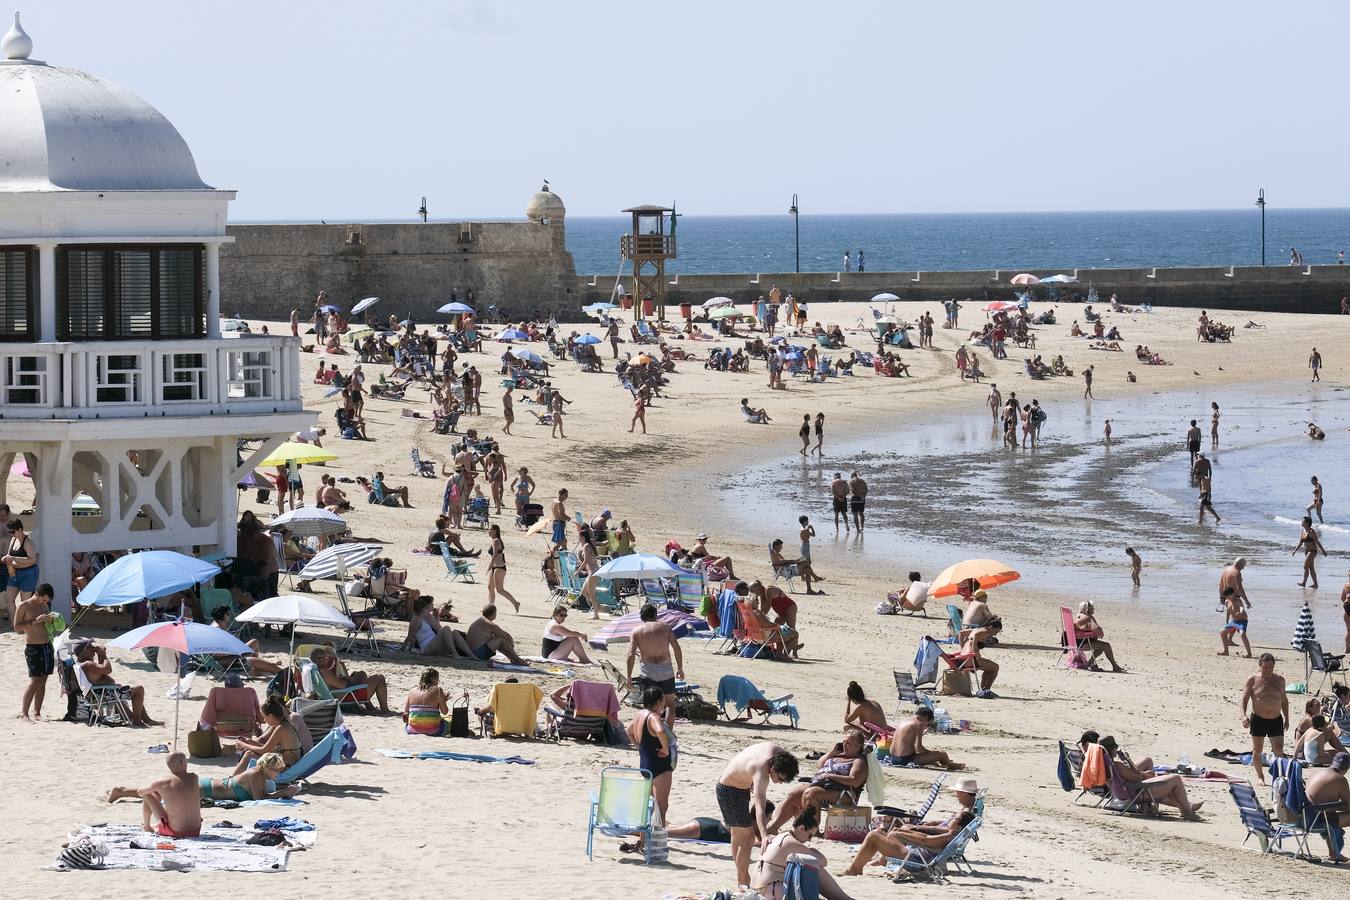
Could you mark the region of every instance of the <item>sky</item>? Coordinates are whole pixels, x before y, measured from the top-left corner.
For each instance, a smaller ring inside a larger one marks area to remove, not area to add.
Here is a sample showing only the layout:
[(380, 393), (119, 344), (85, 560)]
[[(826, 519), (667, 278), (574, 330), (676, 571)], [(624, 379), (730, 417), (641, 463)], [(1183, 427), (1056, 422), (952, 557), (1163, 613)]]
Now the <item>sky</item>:
[(778, 214), (799, 194), (804, 214), (1247, 208), (1263, 186), (1272, 207), (1350, 207), (1340, 175), (1350, 142), (1343, 72), (1345, 7), (1335, 3), (1037, 2), (863, 2), (455, 0), (436, 2), (127, 0), (121, 3), (50, 0), (23, 12), (37, 59), (88, 71), (134, 91), (163, 112), (187, 139), (206, 182), (239, 191), (231, 219), (411, 219), (425, 194), (432, 218), (519, 217), (530, 194), (547, 178), (574, 216), (613, 215), (635, 203), (674, 203), (689, 214)]

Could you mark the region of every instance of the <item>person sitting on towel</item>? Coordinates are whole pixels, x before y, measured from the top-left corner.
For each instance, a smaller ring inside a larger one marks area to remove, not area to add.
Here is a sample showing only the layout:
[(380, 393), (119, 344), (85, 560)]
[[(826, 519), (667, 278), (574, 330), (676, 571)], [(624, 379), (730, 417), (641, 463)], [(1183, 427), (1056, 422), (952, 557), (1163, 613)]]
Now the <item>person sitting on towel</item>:
[(174, 752), (165, 757), (170, 776), (154, 782), (144, 788), (113, 787), (106, 798), (110, 803), (126, 797), (139, 797), (142, 802), (143, 830), (171, 838), (185, 838), (199, 836), (202, 824), (198, 777), (187, 769), (187, 757), (182, 752)]

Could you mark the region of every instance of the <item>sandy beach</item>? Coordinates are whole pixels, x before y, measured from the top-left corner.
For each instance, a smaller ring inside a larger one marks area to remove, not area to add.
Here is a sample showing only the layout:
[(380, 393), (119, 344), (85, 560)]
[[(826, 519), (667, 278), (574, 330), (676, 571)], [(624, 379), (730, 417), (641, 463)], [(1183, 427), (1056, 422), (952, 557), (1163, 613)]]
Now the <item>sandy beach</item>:
[[(605, 507), (632, 524), (640, 549), (659, 553), (669, 538), (688, 546), (701, 531), (743, 578), (770, 578), (766, 544), (777, 536), (795, 546), (796, 516), (781, 516), (779, 491), (763, 482), (764, 515), (736, 479), (752, 466), (781, 465), (797, 456), (801, 415), (827, 413), (826, 457), (809, 465), (810, 479), (850, 470), (852, 459), (831, 453), (831, 444), (889, 449), (890, 437), (984, 410), (989, 381), (1048, 407), (1052, 423), (1085, 420), (1078, 432), (1098, 435), (1105, 406), (1122, 434), (1131, 433), (1131, 402), (1215, 391), (1320, 403), (1344, 389), (1350, 317), (1209, 312), (1237, 328), (1232, 344), (1196, 343), (1194, 309), (1104, 315), (1124, 333), (1125, 353), (1095, 352), (1068, 331), (1081, 306), (1059, 305), (1059, 324), (1036, 328), (1037, 352), (1048, 361), (1061, 352), (1075, 372), (1094, 365), (1095, 414), (1078, 376), (1033, 382), (1022, 373), (1023, 350), (997, 362), (978, 347), (986, 383), (961, 383), (952, 359), (959, 340), (986, 320), (974, 301), (961, 311), (962, 330), (936, 329), (936, 349), (902, 351), (913, 379), (860, 375), (770, 392), (760, 360), (745, 375), (708, 371), (698, 362), (680, 362), (663, 397), (647, 412), (647, 435), (628, 433), (632, 402), (611, 373), (585, 375), (570, 360), (554, 368), (553, 382), (569, 400), (566, 440), (553, 440), (517, 400), (514, 435), (502, 435), (497, 342), (459, 359), (483, 371), (483, 414), (458, 423), (499, 439), (510, 471), (527, 465), (544, 502), (566, 486), (570, 508), (592, 516)], [(286, 875), (173, 875), (146, 872), (58, 873), (47, 871), (67, 834), (82, 823), (139, 822), (138, 806), (101, 802), (108, 787), (160, 778), (165, 762), (145, 748), (172, 738), (170, 728), (115, 729), (15, 719), (24, 672), (19, 638), (0, 635), (0, 681), (11, 686), (11, 712), (0, 723), (9, 791), (3, 847), (13, 896), (80, 890), (118, 900), (168, 890), (213, 897), (262, 890), (296, 897), (514, 895), (657, 898), (734, 887), (729, 847), (672, 844), (669, 865), (648, 867), (600, 837), (593, 863), (584, 857), (587, 799), (604, 765), (636, 765), (637, 753), (566, 742), (407, 736), (398, 717), (349, 715), (358, 757), (318, 773), (295, 813), (319, 826), (315, 849), (293, 855)], [(993, 606), (1005, 619), (997, 699), (939, 698), (954, 719), (970, 719), (971, 732), (926, 741), (968, 765), (988, 794), (985, 826), (968, 854), (976, 872), (935, 889), (951, 896), (1121, 896), (1156, 897), (1265, 897), (1275, 884), (1291, 896), (1320, 894), (1346, 883), (1340, 870), (1282, 857), (1263, 857), (1245, 836), (1224, 782), (1187, 782), (1192, 800), (1205, 800), (1200, 822), (1120, 816), (1074, 803), (1055, 780), (1056, 743), (1092, 728), (1161, 763), (1214, 748), (1251, 749), (1236, 702), (1255, 661), (1219, 656), (1215, 616), (1154, 615), (1174, 597), (1215, 598), (1220, 565), (1235, 552), (1221, 525), (1195, 536), (1194, 506), (1155, 521), (1141, 593), (1095, 598), (1098, 616), (1128, 675), (1068, 671), (1060, 664), (1058, 606), (1077, 599), (1071, 567), (1043, 583), (1029, 577), (993, 592)], [(711, 701), (722, 674), (747, 675), (768, 694), (792, 692), (803, 716), (798, 730), (724, 722), (683, 725), (670, 805), (672, 822), (718, 814), (713, 788), (728, 757), (751, 742), (772, 738), (799, 755), (829, 748), (841, 733), (847, 683), (854, 679), (891, 714), (896, 705), (891, 670), (909, 669), (920, 637), (945, 634), (938, 601), (927, 619), (877, 616), (872, 608), (912, 570), (1005, 553), (1001, 535), (984, 530), (978, 497), (948, 506), (926, 499), (927, 513), (965, 520), (915, 558), (896, 540), (882, 554), (833, 536), (827, 488), (802, 502), (820, 533), (812, 552), (825, 595), (797, 595), (804, 658), (791, 664), (711, 654), (698, 642), (685, 642), (685, 673)], [(382, 469), (392, 485), (409, 485), (412, 509), (367, 506), (351, 484), (353, 532), (378, 537), (414, 587), (453, 602), (464, 627), (487, 599), (485, 586), (445, 582), (442, 560), (409, 552), (423, 544), (440, 505), (443, 480), (410, 475), (409, 450), (442, 465), (452, 440), (401, 410), (430, 411), (426, 395), (413, 389), (404, 402), (366, 400), (369, 442), (338, 440), (324, 386), (305, 385), (338, 460), (323, 471), (354, 477)], [(500, 521), (510, 566), (506, 584), (523, 606), (498, 618), (524, 652), (535, 653), (551, 606), (540, 572), (546, 539), (515, 529), (509, 509)], [(1272, 652), (1290, 682), (1303, 680), (1303, 656), (1288, 647), (1298, 561), (1274, 553), (1255, 573), (1281, 597), (1279, 624), (1263, 622), (1263, 596), (1253, 589), (1252, 650)], [(1319, 591), (1301, 594), (1317, 611), (1320, 641), (1332, 652), (1343, 646), (1336, 601), (1344, 572), (1343, 540), (1328, 540)], [(401, 708), (426, 660), (396, 651), (358, 664), (389, 678), (391, 704)], [(480, 704), (503, 675), (481, 664), (440, 664), (442, 685)], [(375, 748), (438, 749), (527, 757), (535, 766), (388, 759)], [(168, 679), (121, 652), (118, 680), (146, 686), (152, 715), (172, 715)], [(861, 303), (811, 305), (808, 320), (843, 326), (853, 349), (874, 350), (871, 335), (854, 330), (868, 311)], [(920, 802), (934, 771), (889, 768), (886, 802), (910, 807)], [(910, 889), (869, 874), (843, 882), (855, 898), (884, 898)], [(1321, 452), (1328, 471), (1344, 457), (1345, 426), (1328, 430)], [(772, 425), (747, 425), (737, 409), (741, 397), (770, 412)], [(835, 873), (853, 857), (844, 843), (820, 842)], [(1326, 359), (1320, 384), (1310, 386), (1306, 359), (1315, 344)], [(1339, 494), (1328, 492), (1327, 524), (1350, 523)], [(1144, 343), (1174, 364), (1145, 366), (1129, 350)], [(211, 682), (200, 677), (183, 717), (193, 722)], [(1086, 560), (1124, 585), (1125, 559)], [(570, 679), (543, 671), (522, 676), (550, 692)], [(224, 775), (233, 757), (193, 762), (202, 775)], [(379, 637), (396, 648), (406, 624), (383, 620)], [(900, 303), (894, 314), (910, 321), (938, 304)], [(88, 634), (118, 634), (127, 620), (102, 617)], [(1166, 529), (1185, 532), (1184, 559), (1171, 557)], [(1190, 412), (1178, 412), (1170, 437), (1177, 455)], [(679, 341), (692, 354), (741, 341)], [(203, 810), (209, 824), (258, 811)], [(1219, 472), (1215, 499), (1244, 492)], [(46, 709), (59, 715), (65, 704), (52, 680)], [(1250, 778), (1251, 769), (1207, 760), (1232, 777)], [(1315, 471), (1289, 467), (1287, 480), (1304, 486)], [(626, 643), (598, 655), (623, 667)], [(9, 495), (17, 511), (32, 500), (17, 484)], [(487, 538), (470, 526), (465, 545), (484, 548)], [(269, 513), (248, 491), (239, 508)], [(934, 810), (944, 816), (956, 807), (948, 792)], [(267, 658), (282, 661), (285, 645), (266, 644)], [(332, 582), (315, 582), (315, 591), (332, 602)], [(568, 625), (592, 632), (592, 623), (574, 613)], [(301, 355), (302, 374), (313, 373), (315, 356)], [(1301, 713), (1304, 697), (1290, 695), (1291, 712)], [(333, 358), (345, 373), (355, 358)], [(609, 346), (596, 347), (611, 371)]]

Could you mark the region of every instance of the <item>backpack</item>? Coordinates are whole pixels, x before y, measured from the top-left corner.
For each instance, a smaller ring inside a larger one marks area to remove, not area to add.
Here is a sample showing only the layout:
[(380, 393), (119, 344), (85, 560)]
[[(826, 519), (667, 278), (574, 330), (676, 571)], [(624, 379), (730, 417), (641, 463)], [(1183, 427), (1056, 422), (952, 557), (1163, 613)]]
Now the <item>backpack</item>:
[(1039, 425), (1045, 422), (1048, 417), (1043, 408), (1038, 407), (1033, 410), (1031, 418), (1032, 422)]

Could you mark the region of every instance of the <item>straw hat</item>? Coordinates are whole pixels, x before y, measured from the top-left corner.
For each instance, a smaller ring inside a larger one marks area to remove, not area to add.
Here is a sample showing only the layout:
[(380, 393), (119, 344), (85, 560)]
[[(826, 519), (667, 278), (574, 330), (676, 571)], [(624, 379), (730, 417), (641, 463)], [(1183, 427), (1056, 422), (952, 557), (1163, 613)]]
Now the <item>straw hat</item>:
[(964, 776), (957, 779), (951, 787), (956, 792), (975, 794), (978, 792), (978, 786), (977, 779), (972, 776)]

